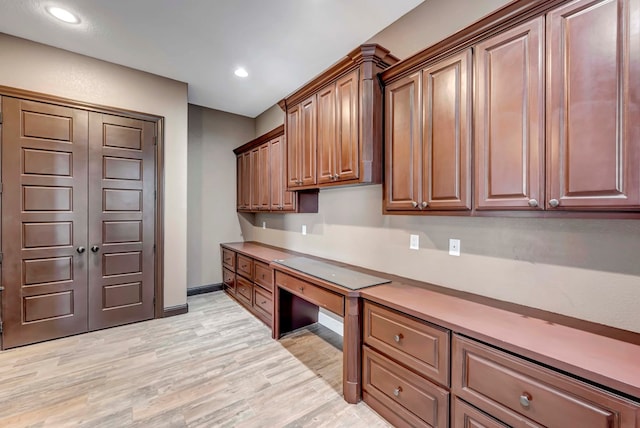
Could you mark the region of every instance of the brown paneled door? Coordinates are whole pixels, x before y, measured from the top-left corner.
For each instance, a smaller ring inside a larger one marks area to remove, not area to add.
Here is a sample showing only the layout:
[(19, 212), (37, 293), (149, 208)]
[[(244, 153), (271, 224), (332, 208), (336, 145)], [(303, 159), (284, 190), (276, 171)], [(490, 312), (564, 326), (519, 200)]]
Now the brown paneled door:
[(4, 325), (3, 349), (87, 331), (87, 271), (88, 267), (87, 238), (87, 111), (6, 97), (2, 97), (2, 162), (3, 201), (2, 210), (2, 284), (5, 288), (2, 308)]
[(89, 226), (88, 246), (89, 270), (89, 330), (94, 330), (154, 318), (154, 270), (155, 142), (155, 123), (99, 113), (90, 113), (89, 124), (90, 153), (89, 158)]
[(2, 153), (2, 284), (5, 288), (2, 311), (4, 324), (3, 348), (9, 348), (117, 325), (153, 318), (155, 286), (155, 123), (90, 112), (84, 110), (3, 96)]

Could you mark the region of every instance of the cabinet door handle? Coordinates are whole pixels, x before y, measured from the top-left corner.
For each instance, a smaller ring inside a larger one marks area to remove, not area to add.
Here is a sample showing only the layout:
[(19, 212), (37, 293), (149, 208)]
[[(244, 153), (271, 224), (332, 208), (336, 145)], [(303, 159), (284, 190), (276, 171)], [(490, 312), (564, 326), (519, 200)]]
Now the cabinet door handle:
[(81, 254), (85, 252), (86, 251), (85, 247), (81, 246), (78, 246), (76, 250), (78, 254)]
[(428, 205), (429, 204), (425, 201), (424, 200), (421, 204), (420, 208), (421, 206), (421, 210), (422, 209), (426, 208)]
[(395, 335), (394, 336), (394, 340), (397, 344), (398, 343), (403, 339), (403, 335), (400, 333)]
[(560, 203), (559, 200), (555, 199), (551, 199), (549, 202), (549, 206), (553, 208), (554, 208), (558, 207)]
[(395, 397), (399, 397), (399, 396), (402, 391), (402, 387), (400, 386), (398, 386), (398, 387), (394, 389), (393, 394)]
[(414, 208), (417, 208), (418, 207), (418, 203), (416, 201), (412, 201), (411, 203)]
[(533, 208), (538, 207), (538, 201), (535, 199), (531, 199), (528, 201), (528, 205)]
[(529, 393), (525, 392), (523, 392), (519, 399), (520, 404), (524, 407), (527, 408), (531, 407), (530, 406), (530, 402), (532, 401), (532, 397)]

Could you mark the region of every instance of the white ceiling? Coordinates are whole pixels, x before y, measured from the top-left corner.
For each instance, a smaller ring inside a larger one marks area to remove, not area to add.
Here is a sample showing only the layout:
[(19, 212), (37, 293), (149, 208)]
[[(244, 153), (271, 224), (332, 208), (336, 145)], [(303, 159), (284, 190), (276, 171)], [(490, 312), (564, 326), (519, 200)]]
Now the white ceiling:
[[(0, 0), (0, 32), (28, 39), (189, 83), (189, 103), (252, 117), (256, 116), (340, 59), (350, 51), (415, 7), (424, 0)], [(76, 13), (81, 19), (80, 24), (70, 25), (59, 22), (45, 12), (45, 6), (62, 6)], [(245, 67), (250, 75), (245, 79), (237, 78), (232, 72), (239, 66)]]

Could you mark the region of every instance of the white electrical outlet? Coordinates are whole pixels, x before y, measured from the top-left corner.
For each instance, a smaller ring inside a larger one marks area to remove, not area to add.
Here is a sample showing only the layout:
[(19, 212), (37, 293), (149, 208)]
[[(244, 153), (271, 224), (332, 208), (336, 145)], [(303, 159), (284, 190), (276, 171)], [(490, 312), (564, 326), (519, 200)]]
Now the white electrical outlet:
[(449, 239), (449, 255), (456, 256), (460, 256), (460, 240), (458, 239)]
[(307, 233), (307, 227), (306, 225), (302, 225), (301, 231), (302, 235), (306, 235)]
[(409, 248), (414, 250), (418, 250), (419, 248), (419, 235), (410, 234), (410, 244)]
[(265, 229), (266, 229), (266, 221), (263, 221), (262, 224), (262, 228)]

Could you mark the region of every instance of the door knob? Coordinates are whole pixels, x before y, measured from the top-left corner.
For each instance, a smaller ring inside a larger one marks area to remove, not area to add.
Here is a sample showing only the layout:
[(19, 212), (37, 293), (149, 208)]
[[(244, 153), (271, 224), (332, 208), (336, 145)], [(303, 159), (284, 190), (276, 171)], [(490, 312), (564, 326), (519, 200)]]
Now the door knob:
[(95, 253), (97, 253), (99, 251), (100, 247), (96, 245), (94, 245), (91, 247), (91, 251)]
[(412, 201), (411, 203), (414, 208), (418, 207), (418, 203), (416, 201)]
[(423, 201), (420, 206), (422, 210), (423, 209), (426, 208), (428, 205), (429, 204), (425, 201)]
[(528, 201), (528, 205), (531, 207), (535, 207), (534, 208), (538, 206), (538, 201), (535, 199), (531, 199)]
[(86, 251), (85, 247), (81, 246), (78, 246), (76, 250), (78, 254), (81, 254), (85, 252)]
[(558, 199), (551, 199), (549, 202), (550, 207), (554, 208), (558, 207), (560, 203)]

